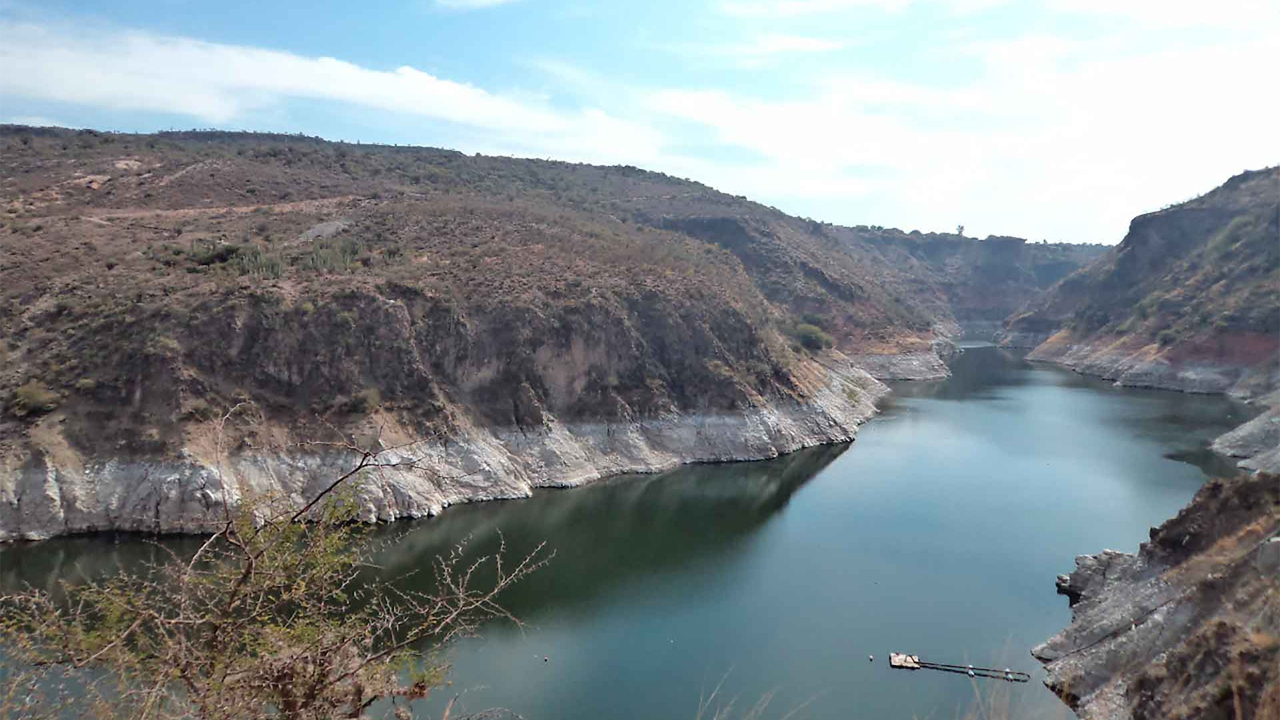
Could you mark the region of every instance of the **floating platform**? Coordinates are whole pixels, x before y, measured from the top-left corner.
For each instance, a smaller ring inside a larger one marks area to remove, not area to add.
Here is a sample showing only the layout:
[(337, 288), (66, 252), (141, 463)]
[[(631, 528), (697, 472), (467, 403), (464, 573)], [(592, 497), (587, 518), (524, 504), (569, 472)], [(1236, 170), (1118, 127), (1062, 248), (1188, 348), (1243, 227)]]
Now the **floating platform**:
[(907, 669), (922, 669), (920, 664), (919, 657), (905, 654), (891, 652), (889, 656), (890, 666), (894, 668)]
[(977, 667), (970, 665), (959, 665), (921, 661), (918, 655), (890, 652), (889, 657), (890, 668), (913, 670), (928, 669), (954, 673), (965, 674), (972, 678), (978, 677), (1023, 683), (1029, 682), (1031, 678), (1029, 674), (1008, 669), (1001, 669)]

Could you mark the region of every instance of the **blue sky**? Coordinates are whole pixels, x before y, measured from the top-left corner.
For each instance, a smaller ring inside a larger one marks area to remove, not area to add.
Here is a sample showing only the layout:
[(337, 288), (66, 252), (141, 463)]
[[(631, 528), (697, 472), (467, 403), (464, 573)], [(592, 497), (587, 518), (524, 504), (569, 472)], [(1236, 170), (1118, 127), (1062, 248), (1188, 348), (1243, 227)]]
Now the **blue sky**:
[(411, 0), (404, 2), (260, 2), (0, 0), (0, 121), (43, 123), (132, 131), (200, 127), (299, 132), (338, 139), (451, 147), (465, 151), (637, 165), (690, 178), (799, 214), (833, 222), (944, 231), (964, 223), (969, 234), (1015, 234), (1035, 239), (1117, 242), (1132, 216), (1208, 190), (1239, 170), (1280, 163), (1280, 94), (1274, 90), (1280, 5), (1272, 0), (787, 0), (584, 2), (577, 0)]

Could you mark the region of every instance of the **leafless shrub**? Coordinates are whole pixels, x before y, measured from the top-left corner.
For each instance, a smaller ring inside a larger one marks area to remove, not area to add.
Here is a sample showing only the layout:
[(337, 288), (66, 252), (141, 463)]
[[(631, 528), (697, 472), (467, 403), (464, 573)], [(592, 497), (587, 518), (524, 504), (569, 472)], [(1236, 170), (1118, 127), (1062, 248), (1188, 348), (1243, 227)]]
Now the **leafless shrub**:
[(0, 597), (0, 717), (196, 718), (203, 720), (255, 718), (362, 718), (375, 707), (397, 717), (408, 716), (407, 703), (425, 697), (444, 682), (449, 667), (441, 654), (450, 641), (473, 632), (482, 621), (499, 618), (519, 623), (496, 602), (500, 593), (550, 560), (542, 546), (512, 565), (504, 557), (504, 548), (479, 559), (468, 558), (463, 544), (433, 561), (434, 588), (431, 592), (409, 591), (367, 572), (372, 552), (368, 525), (358, 522), (353, 483), (382, 465), (378, 451), (361, 451), (359, 461), (300, 509), (271, 498), (250, 498), (225, 511), (221, 526), (195, 552), (104, 579), (63, 583), (55, 594), (32, 589)]

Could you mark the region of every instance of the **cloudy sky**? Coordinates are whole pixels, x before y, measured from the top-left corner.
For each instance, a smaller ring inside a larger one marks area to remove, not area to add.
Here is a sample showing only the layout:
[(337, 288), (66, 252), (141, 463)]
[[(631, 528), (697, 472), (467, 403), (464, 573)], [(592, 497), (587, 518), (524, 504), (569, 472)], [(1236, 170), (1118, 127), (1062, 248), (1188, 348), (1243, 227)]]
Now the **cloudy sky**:
[(397, 2), (130, 0), (0, 0), (0, 120), (132, 131), (201, 127), (299, 132), (335, 139), (440, 146), (475, 152), (637, 165), (700, 181), (802, 215), (834, 222), (944, 231), (964, 223), (969, 235), (1008, 234), (1051, 240), (1118, 242), (1133, 215), (1202, 193), (1242, 170), (1280, 163), (1279, 2), (1272, 0), (650, 0), (643, 2), (560, 0), (401, 0)]

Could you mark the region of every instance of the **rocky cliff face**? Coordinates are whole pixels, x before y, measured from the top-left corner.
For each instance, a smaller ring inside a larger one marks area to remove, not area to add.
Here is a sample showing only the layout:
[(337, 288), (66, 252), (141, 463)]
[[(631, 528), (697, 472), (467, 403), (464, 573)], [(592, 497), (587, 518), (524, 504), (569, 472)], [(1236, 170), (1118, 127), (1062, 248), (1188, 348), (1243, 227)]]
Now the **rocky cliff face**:
[(10, 456), (0, 471), (0, 540), (44, 538), (60, 534), (110, 529), (156, 532), (199, 532), (217, 524), (224, 504), (235, 505), (248, 495), (285, 500), (298, 506), (316, 495), (346, 469), (358, 467), (365, 452), (369, 469), (352, 481), (366, 521), (430, 516), (455, 503), (527, 496), (534, 487), (568, 487), (618, 473), (663, 471), (681, 463), (763, 459), (817, 444), (852, 441), (857, 426), (870, 417), (884, 386), (859, 369), (807, 368), (813, 382), (802, 398), (760, 400), (733, 410), (673, 411), (641, 417), (564, 421), (545, 409), (521, 424), (458, 423), (446, 435), (426, 436), (404, 426), (392, 411), (376, 411), (325, 441), (288, 442), (301, 431), (255, 414), (224, 424), (217, 420), (184, 423), (181, 440), (171, 452), (89, 453), (71, 444), (62, 429), (67, 415), (52, 412), (29, 429), (26, 458)]
[(1155, 530), (1136, 556), (1112, 551), (1078, 557), (1075, 572), (1058, 578), (1059, 591), (1071, 600), (1073, 620), (1069, 628), (1032, 651), (1050, 671), (1045, 683), (1086, 720), (1215, 720), (1272, 719), (1280, 717), (1280, 519), (1280, 476), (1262, 475), (1209, 482), (1179, 515)]
[(1072, 603), (1073, 621), (1067, 629), (1032, 652), (1050, 670), (1047, 682), (1082, 718), (1104, 720), (1280, 718), (1280, 510), (1280, 416), (1280, 193), (1280, 167), (1239, 175), (1203, 197), (1134, 219), (1122, 244), (1060, 282), (1007, 321), (1001, 344), (1032, 349), (1029, 359), (1054, 362), (1125, 385), (1233, 395), (1268, 408), (1260, 416), (1215, 441), (1213, 450), (1238, 460), (1251, 476), (1209, 483), (1179, 515), (1156, 530), (1135, 556), (1109, 550), (1077, 559), (1077, 571), (1059, 578), (1058, 588)]
[(1212, 446), (1214, 451), (1228, 457), (1239, 459), (1239, 466), (1247, 470), (1264, 472), (1280, 476), (1280, 391), (1274, 391), (1268, 395), (1258, 399), (1258, 404), (1267, 408), (1263, 413), (1246, 423), (1216, 439)]
[(1014, 303), (1089, 254), (1064, 247), (832, 226), (793, 217), (694, 183), (631, 168), (470, 156), (440, 150), (347, 145), (289, 136), (195, 133), (132, 136), (6, 126), (0, 129), (4, 214), (0, 259), (0, 539), (112, 528), (189, 531), (250, 491), (303, 502), (328, 475), (366, 450), (397, 460), (364, 488), (366, 515), (383, 518), (432, 513), (453, 502), (527, 494), (532, 486), (575, 483), (617, 472), (658, 470), (678, 462), (765, 458), (812, 444), (849, 440), (885, 388), (872, 378), (941, 378), (975, 288), (1005, 273)]
[(1134, 219), (1124, 240), (1111, 251), (1066, 278), (1007, 321), (1002, 343), (1011, 346), (1034, 347), (1030, 359), (1054, 362), (1127, 385), (1235, 395), (1247, 399), (1260, 397), (1280, 386), (1280, 167), (1237, 175), (1222, 186), (1194, 200)]

